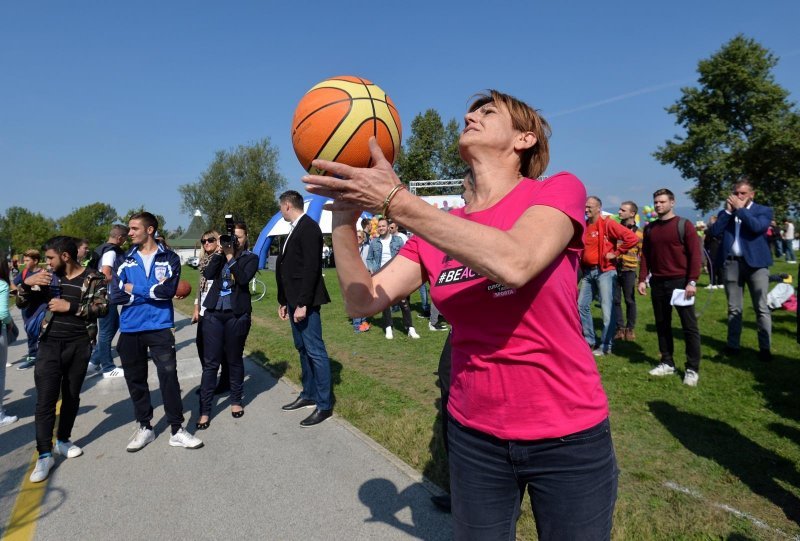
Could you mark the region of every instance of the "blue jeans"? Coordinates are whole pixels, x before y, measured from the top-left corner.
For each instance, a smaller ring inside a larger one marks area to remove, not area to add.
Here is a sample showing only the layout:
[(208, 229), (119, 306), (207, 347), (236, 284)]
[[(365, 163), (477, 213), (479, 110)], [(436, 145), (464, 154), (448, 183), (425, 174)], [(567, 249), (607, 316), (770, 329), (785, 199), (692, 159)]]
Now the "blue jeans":
[(361, 324), (365, 321), (366, 321), (366, 318), (360, 317), (352, 319), (352, 323), (354, 331), (358, 331)]
[(115, 367), (112, 355), (112, 342), (119, 328), (119, 315), (117, 305), (109, 305), (108, 315), (98, 319), (98, 331), (97, 342), (89, 361), (96, 366), (99, 365), (104, 373), (112, 371)]
[(614, 325), (614, 289), (618, 287), (616, 276), (618, 272), (614, 269), (602, 273), (596, 268), (590, 270), (586, 270), (580, 284), (580, 290), (578, 300), (583, 336), (591, 348), (595, 348), (597, 342), (591, 310), (591, 305), (594, 297), (599, 294), (602, 312), (603, 328), (601, 339), (601, 345), (603, 352), (611, 350), (615, 330)]
[(450, 417), (448, 431), (453, 527), (454, 539), (506, 540), (513, 541), (522, 498), (526, 487), (530, 496), (539, 539), (602, 540), (610, 539), (613, 512), (616, 500), (618, 471), (608, 419), (586, 430), (559, 438), (530, 441), (507, 441), (464, 427)]
[(294, 315), (295, 307), (289, 306), (289, 317), (295, 346), (299, 353), (301, 366), (301, 379), (303, 389), (299, 398), (315, 401), (318, 410), (332, 410), (332, 401), (330, 362), (322, 337), (320, 307), (307, 307), (307, 318), (297, 323), (294, 322)]
[(424, 314), (430, 313), (430, 306), (429, 291), (427, 281), (419, 288), (419, 292), (421, 300), (422, 310)]
[(795, 261), (795, 255), (792, 244), (794, 240), (788, 240), (782, 239), (783, 249), (785, 256), (785, 261)]

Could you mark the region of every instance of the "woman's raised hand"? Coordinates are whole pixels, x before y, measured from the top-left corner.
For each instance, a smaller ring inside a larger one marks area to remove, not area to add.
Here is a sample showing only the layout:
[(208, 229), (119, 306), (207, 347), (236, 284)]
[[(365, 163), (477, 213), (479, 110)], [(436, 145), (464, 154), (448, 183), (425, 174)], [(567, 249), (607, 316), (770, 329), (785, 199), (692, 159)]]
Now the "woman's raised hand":
[(336, 176), (307, 175), (302, 178), (309, 192), (333, 199), (333, 203), (328, 204), (325, 208), (332, 211), (352, 212), (366, 210), (376, 214), (381, 211), (386, 197), (396, 185), (401, 183), (374, 137), (370, 137), (369, 144), (372, 166), (367, 168), (358, 168), (335, 162), (323, 160), (314, 160), (311, 164)]

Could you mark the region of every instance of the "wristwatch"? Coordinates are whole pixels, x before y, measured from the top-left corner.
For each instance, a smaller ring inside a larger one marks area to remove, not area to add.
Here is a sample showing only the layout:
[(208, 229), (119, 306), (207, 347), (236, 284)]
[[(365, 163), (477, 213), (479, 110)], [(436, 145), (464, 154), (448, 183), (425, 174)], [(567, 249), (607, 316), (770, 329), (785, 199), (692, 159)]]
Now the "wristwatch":
[(689, 286), (695, 287), (697, 285), (696, 282), (697, 281), (692, 280), (687, 283), (688, 287)]

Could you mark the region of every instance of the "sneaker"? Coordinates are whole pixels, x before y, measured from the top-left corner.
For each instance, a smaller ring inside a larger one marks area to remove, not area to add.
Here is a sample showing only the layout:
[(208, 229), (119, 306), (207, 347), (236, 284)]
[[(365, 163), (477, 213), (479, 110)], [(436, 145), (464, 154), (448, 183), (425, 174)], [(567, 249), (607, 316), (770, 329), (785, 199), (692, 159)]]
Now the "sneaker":
[(115, 367), (115, 368), (108, 372), (104, 372), (103, 375), (104, 378), (117, 378), (124, 377), (124, 369), (119, 367)]
[(393, 339), (393, 333), (392, 328), (386, 328), (385, 333), (385, 337), (390, 340)]
[(712, 284), (707, 285), (709, 286), (705, 286), (705, 289), (709, 290), (713, 290), (716, 289), (716, 286)]
[(408, 334), (409, 337), (413, 339), (419, 339), (420, 337), (417, 333), (414, 327), (409, 327)]
[(771, 362), (772, 360), (772, 355), (770, 350), (768, 349), (761, 349), (760, 351), (759, 349), (758, 357), (761, 362)]
[(129, 443), (126, 449), (129, 452), (136, 452), (140, 450), (150, 443), (154, 441), (155, 437), (154, 431), (145, 427), (139, 427), (136, 432), (133, 438)]
[(6, 426), (14, 423), (18, 421), (18, 416), (10, 415), (3, 411), (0, 411), (0, 427)]
[(35, 362), (35, 357), (26, 357), (24, 361), (23, 361), (17, 366), (17, 370), (26, 370), (34, 366)]
[(718, 289), (724, 289), (724, 285), (720, 284), (721, 285), (716, 285), (715, 288)]
[(791, 260), (793, 261), (787, 261), (788, 264), (797, 264), (797, 261), (795, 260)]
[(446, 325), (440, 322), (436, 324), (435, 325), (428, 322), (428, 327), (429, 331), (435, 332), (438, 331), (447, 331), (449, 330)]
[(175, 447), (182, 447), (190, 449), (197, 449), (203, 447), (204, 445), (200, 439), (181, 428), (178, 432), (171, 436), (169, 440), (169, 445)]
[(675, 368), (672, 366), (665, 363), (661, 363), (649, 371), (649, 374), (655, 376), (665, 376), (674, 374)]
[(358, 328), (359, 332), (365, 332), (369, 331), (371, 327), (369, 323), (367, 322), (362, 322)]
[(597, 357), (601, 357), (605, 355), (606, 353), (600, 346), (592, 351), (592, 354)]
[(88, 362), (87, 369), (86, 378), (90, 378), (102, 374), (102, 367), (91, 362)]
[(63, 456), (67, 458), (74, 458), (82, 455), (83, 453), (82, 449), (68, 440), (64, 442), (56, 439), (56, 443), (53, 449), (53, 454)]
[(417, 316), (418, 318), (423, 319), (430, 319), (430, 312), (428, 311), (423, 311), (422, 313), (418, 313)]
[(695, 387), (697, 386), (699, 379), (699, 374), (693, 370), (687, 369), (684, 376), (683, 383), (688, 386)]
[(54, 465), (55, 462), (53, 456), (47, 456), (45, 457), (40, 457), (37, 461), (34, 469), (30, 476), (30, 481), (34, 483), (38, 483), (47, 479), (50, 471)]

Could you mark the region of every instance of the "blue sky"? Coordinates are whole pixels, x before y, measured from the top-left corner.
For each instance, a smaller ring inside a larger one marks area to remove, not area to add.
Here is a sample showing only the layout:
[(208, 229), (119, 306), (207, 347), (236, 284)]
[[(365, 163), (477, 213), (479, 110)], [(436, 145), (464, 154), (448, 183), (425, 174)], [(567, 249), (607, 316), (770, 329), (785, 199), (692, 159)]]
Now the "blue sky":
[[(416, 114), (433, 107), (446, 119), (461, 118), (471, 95), (485, 87), (511, 93), (540, 109), (553, 126), (549, 174), (565, 169), (578, 175), (609, 211), (624, 198), (647, 204), (653, 190), (664, 185), (681, 194), (690, 187), (675, 171), (656, 162), (650, 153), (679, 130), (664, 109), (679, 97), (680, 86), (695, 84), (697, 63), (739, 32), (754, 38), (781, 58), (774, 75), (796, 101), (800, 92), (800, 2), (536, 2), (409, 1), (392, 3), (364, 2), (6, 2), (0, 9), (0, 178), (3, 189), (0, 211), (16, 204), (55, 218), (96, 200), (109, 203), (122, 213), (141, 204), (166, 217), (168, 228), (187, 225), (191, 216), (180, 213), (179, 185), (197, 180), (217, 151), (269, 137), (280, 150), (280, 168), (292, 187), (300, 190), (302, 171), (291, 148), (290, 125), (294, 107), (308, 88), (331, 75), (358, 75), (375, 81), (394, 99), (406, 129)], [(692, 206), (682, 194), (678, 206)]]

